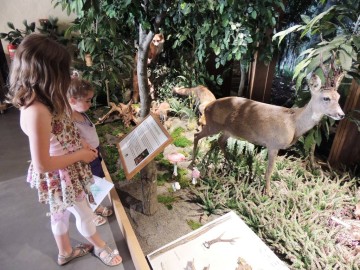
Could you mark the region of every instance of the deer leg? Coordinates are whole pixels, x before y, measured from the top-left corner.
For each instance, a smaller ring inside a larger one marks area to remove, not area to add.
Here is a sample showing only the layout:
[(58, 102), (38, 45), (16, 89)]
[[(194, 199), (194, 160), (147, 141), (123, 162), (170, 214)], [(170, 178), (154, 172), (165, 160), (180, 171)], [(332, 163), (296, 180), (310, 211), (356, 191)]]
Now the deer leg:
[(203, 126), (202, 130), (199, 132), (194, 134), (193, 151), (192, 161), (190, 165), (192, 167), (195, 162), (196, 150), (197, 150), (198, 142), (201, 139), (208, 136), (215, 134), (217, 132), (211, 132), (208, 126)]
[(227, 142), (227, 141), (230, 136), (228, 134), (224, 133), (223, 132), (219, 138), (218, 137), (218, 142), (219, 146), (223, 153), (225, 158), (229, 165), (230, 164), (231, 164), (226, 150)]
[(278, 153), (278, 149), (268, 149), (268, 165), (265, 176), (266, 183), (265, 190), (265, 194), (271, 195), (270, 184), (271, 175), (272, 173), (275, 162), (276, 157)]

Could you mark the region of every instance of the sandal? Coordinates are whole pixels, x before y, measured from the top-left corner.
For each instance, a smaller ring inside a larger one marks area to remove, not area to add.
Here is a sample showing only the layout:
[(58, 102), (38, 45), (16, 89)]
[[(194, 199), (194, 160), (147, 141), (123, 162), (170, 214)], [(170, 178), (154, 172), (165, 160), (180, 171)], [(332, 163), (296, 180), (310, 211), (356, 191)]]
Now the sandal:
[(119, 263), (113, 263), (113, 258), (114, 260), (116, 256), (119, 256), (119, 253), (117, 249), (111, 250), (111, 249), (107, 244), (102, 248), (94, 248), (93, 255), (100, 259), (105, 265), (110, 266), (116, 266), (122, 263), (122, 259), (120, 256), (120, 260), (121, 259)]
[(105, 217), (111, 216), (113, 213), (112, 209), (111, 209), (108, 207), (107, 207), (100, 205), (95, 211), (96, 214)]
[(100, 226), (106, 223), (107, 221), (105, 218), (99, 215), (96, 215), (94, 219), (93, 218), (93, 222), (94, 222), (96, 226)]
[[(93, 250), (94, 247), (92, 245), (88, 244), (80, 243), (80, 244), (73, 248), (72, 249), (71, 253), (67, 256), (58, 254), (58, 262), (57, 260), (58, 265), (62, 266), (77, 258), (81, 257), (89, 253)], [(76, 252), (76, 251), (78, 251), (77, 255)]]

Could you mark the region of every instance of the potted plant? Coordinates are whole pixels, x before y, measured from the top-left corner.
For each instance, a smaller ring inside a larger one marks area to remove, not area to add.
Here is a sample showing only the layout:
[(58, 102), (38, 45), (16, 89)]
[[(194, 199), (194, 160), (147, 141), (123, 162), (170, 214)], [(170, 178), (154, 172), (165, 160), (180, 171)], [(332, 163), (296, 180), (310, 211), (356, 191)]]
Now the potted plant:
[(23, 24), (25, 26), (25, 30), (20, 30), (14, 27), (14, 24), (10, 22), (6, 23), (11, 30), (7, 33), (0, 33), (0, 39), (3, 39), (9, 42), (7, 46), (8, 52), (11, 60), (12, 60), (16, 50), (18, 46), (21, 42), (25, 36), (35, 31), (35, 22), (28, 24), (26, 19), (25, 21), (24, 19)]

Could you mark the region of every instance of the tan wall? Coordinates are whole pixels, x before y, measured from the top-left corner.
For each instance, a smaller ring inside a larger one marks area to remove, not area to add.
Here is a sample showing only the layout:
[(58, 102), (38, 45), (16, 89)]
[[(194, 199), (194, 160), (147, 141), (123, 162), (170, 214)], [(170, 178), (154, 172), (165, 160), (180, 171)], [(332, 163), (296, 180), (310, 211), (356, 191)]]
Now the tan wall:
[[(49, 16), (58, 18), (58, 24), (61, 29), (64, 29), (70, 22), (74, 20), (75, 16), (73, 14), (69, 16), (67, 15), (66, 11), (62, 11), (60, 6), (54, 8), (54, 3), (50, 0), (0, 0), (0, 32), (9, 32), (10, 28), (7, 26), (7, 22), (12, 22), (16, 28), (22, 29), (24, 28), (22, 22), (26, 19), (29, 23), (34, 22), (36, 23), (36, 27), (40, 27), (39, 19), (47, 19)], [(5, 52), (7, 55), (7, 41), (1, 40)]]

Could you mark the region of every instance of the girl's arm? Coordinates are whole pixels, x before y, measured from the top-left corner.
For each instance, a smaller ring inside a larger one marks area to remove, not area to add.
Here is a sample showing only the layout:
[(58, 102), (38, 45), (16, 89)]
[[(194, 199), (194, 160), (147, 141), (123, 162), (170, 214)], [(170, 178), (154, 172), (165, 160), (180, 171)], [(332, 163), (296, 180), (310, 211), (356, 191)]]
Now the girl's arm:
[(88, 163), (95, 159), (97, 155), (97, 153), (90, 149), (81, 149), (73, 153), (60, 156), (50, 156), (49, 152), (50, 148), (51, 124), (51, 120), (52, 116), (46, 106), (38, 102), (36, 102), (29, 107), (21, 111), (21, 126), (24, 132), (28, 135), (30, 148), (30, 151), (33, 164), (35, 170), (41, 173), (48, 172), (64, 168), (78, 161), (83, 161)]

